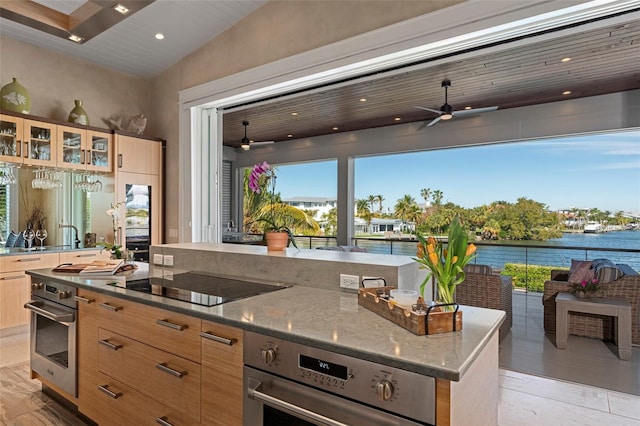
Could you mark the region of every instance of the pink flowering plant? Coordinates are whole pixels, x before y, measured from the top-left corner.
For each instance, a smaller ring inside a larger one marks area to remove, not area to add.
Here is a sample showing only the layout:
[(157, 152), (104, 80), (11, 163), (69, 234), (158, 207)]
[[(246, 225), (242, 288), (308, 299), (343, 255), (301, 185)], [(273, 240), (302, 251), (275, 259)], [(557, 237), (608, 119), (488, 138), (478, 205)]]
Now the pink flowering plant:
[(279, 232), (286, 232), (289, 236), (291, 243), (297, 248), (294, 236), (291, 230), (287, 225), (284, 216), (288, 206), (283, 204), (276, 195), (275, 190), (277, 175), (276, 177), (275, 169), (266, 162), (254, 165), (250, 172), (248, 179), (248, 187), (252, 193), (265, 195), (266, 203), (260, 210), (257, 220), (266, 223), (264, 231)]
[(580, 283), (572, 283), (570, 286), (570, 292), (575, 295), (581, 295), (579, 294), (588, 295), (592, 295), (600, 292), (602, 289), (598, 282), (597, 278), (590, 278), (592, 279), (584, 280)]

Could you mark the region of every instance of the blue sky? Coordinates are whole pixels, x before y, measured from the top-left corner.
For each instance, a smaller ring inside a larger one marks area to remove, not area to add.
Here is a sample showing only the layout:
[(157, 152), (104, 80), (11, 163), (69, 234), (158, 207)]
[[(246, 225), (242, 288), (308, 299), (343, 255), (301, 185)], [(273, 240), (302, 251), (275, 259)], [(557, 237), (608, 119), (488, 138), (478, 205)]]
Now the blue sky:
[[(521, 196), (546, 204), (552, 211), (569, 207), (596, 208), (605, 211), (640, 211), (640, 131), (635, 131), (500, 144), (413, 153), (357, 158), (355, 164), (355, 198), (366, 198), (370, 195), (384, 195), (383, 208), (392, 210), (397, 200), (409, 193), (419, 204), (424, 202), (419, 193), (422, 188), (443, 191), (443, 202), (449, 201), (468, 208), (490, 203), (497, 200), (515, 202)], [(336, 161), (285, 166), (278, 166), (277, 190), (285, 198), (301, 196), (336, 197)]]

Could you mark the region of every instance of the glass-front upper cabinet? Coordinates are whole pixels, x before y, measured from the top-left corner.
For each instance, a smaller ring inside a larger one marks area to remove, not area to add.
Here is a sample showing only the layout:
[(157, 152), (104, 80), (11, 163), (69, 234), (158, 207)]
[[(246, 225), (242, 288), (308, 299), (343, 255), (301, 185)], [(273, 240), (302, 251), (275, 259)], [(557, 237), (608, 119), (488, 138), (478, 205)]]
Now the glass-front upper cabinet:
[(23, 122), (22, 118), (15, 117), (1, 114), (0, 117), (0, 161), (7, 162), (18, 162), (22, 163), (22, 144)]
[(56, 166), (56, 125), (7, 115), (0, 115), (0, 161), (43, 166)]
[(89, 130), (87, 132), (87, 148), (86, 169), (88, 170), (109, 172), (112, 171), (113, 145), (113, 134)]
[(59, 148), (57, 162), (57, 166), (61, 167), (84, 170), (86, 168), (85, 164), (86, 160), (86, 131), (87, 130), (64, 126), (58, 126), (58, 132)]
[(70, 168), (78, 170), (85, 170), (110, 172), (112, 169), (112, 156), (113, 136), (108, 133), (58, 125), (58, 133), (59, 147), (57, 163), (58, 167)]
[(56, 125), (27, 119), (24, 119), (23, 142), (23, 155), (25, 164), (45, 166), (56, 166)]

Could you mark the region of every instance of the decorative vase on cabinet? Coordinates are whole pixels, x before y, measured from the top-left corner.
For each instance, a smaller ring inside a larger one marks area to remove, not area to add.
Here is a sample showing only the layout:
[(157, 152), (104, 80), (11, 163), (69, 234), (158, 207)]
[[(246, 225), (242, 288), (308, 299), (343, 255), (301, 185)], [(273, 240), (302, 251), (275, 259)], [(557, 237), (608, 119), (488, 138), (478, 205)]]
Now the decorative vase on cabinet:
[(89, 118), (85, 110), (83, 109), (81, 100), (75, 100), (75, 106), (69, 114), (68, 121), (75, 124), (89, 125)]
[(26, 114), (30, 114), (31, 102), (30, 96), (26, 88), (19, 83), (16, 77), (12, 78), (12, 82), (7, 84), (0, 89), (0, 107), (5, 110)]

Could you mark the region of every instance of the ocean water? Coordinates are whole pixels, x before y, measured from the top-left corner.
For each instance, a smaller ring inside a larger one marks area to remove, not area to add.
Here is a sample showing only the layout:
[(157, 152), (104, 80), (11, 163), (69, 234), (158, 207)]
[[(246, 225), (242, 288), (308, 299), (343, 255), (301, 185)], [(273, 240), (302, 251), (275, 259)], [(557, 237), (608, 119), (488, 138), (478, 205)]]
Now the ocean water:
[[(542, 242), (524, 241), (479, 242), (475, 262), (481, 264), (488, 264), (496, 268), (502, 268), (505, 263), (524, 263), (541, 265), (569, 267), (572, 259), (591, 260), (598, 258), (606, 258), (611, 260), (615, 263), (622, 263), (630, 265), (633, 269), (640, 272), (640, 231), (616, 231), (600, 234), (566, 233), (560, 238)], [(358, 240), (358, 246), (366, 248), (369, 252), (415, 256), (416, 250), (416, 242)], [(636, 250), (636, 252), (621, 252), (620, 249)]]

